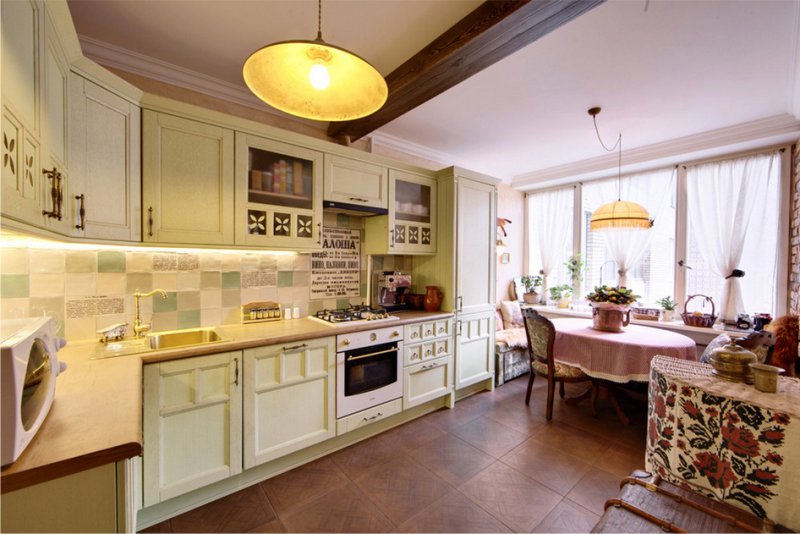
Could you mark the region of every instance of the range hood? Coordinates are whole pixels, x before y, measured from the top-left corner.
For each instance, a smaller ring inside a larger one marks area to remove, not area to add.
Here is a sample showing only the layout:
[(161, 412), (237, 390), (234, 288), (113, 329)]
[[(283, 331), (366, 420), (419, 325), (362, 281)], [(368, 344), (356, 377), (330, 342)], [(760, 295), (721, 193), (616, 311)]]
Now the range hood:
[(384, 215), (388, 214), (388, 209), (370, 206), (366, 206), (358, 204), (354, 204), (328, 200), (323, 200), (323, 210), (330, 212), (347, 214), (349, 215), (367, 217), (377, 215)]

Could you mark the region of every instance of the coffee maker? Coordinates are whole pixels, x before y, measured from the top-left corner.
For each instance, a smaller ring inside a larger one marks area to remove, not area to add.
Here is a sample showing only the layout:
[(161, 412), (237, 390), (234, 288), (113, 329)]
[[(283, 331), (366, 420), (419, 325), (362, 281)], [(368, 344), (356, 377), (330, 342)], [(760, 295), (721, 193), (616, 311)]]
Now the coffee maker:
[(390, 311), (406, 309), (410, 308), (404, 300), (403, 296), (411, 292), (411, 275), (397, 271), (383, 271), (376, 273), (377, 277), (375, 286), (377, 291), (377, 305)]

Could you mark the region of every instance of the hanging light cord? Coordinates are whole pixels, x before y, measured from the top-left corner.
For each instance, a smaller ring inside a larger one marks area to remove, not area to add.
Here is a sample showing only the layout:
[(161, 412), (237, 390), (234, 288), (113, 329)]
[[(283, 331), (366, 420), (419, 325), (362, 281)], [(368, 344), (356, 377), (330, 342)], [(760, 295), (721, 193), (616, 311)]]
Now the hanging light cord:
[(596, 116), (600, 113), (601, 109), (599, 108), (591, 108), (588, 112), (592, 117), (594, 126), (598, 140), (603, 148), (608, 152), (611, 152), (618, 148), (618, 201), (621, 200), (621, 165), (622, 143), (622, 136), (621, 131), (618, 135), (618, 138), (615, 144), (611, 148), (607, 147), (600, 136), (596, 121)]
[(318, 32), (316, 40), (321, 42), (323, 41), (321, 31), (321, 21), (322, 15), (321, 4), (322, 0), (318, 0)]

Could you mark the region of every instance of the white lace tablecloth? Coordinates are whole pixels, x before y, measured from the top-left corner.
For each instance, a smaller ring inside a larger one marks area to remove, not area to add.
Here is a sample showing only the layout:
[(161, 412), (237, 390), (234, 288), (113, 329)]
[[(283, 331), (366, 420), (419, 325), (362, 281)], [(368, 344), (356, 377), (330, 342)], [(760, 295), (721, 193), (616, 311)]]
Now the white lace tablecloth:
[(666, 480), (695, 490), (781, 524), (796, 531), (800, 530), (800, 379), (779, 377), (777, 394), (761, 393), (750, 385), (730, 382), (713, 377), (711, 366), (697, 362), (687, 362), (664, 356), (658, 356), (652, 359), (648, 413), (648, 434), (646, 450), (646, 468)]
[(557, 318), (552, 320), (556, 330), (556, 336), (553, 350), (555, 359), (578, 367), (590, 376), (619, 383), (634, 381), (647, 382), (649, 377), (651, 359), (658, 354), (664, 354), (686, 360), (696, 360), (696, 344), (691, 338), (675, 332), (638, 325), (628, 325), (621, 333), (600, 331), (593, 329), (591, 319), (575, 318)]

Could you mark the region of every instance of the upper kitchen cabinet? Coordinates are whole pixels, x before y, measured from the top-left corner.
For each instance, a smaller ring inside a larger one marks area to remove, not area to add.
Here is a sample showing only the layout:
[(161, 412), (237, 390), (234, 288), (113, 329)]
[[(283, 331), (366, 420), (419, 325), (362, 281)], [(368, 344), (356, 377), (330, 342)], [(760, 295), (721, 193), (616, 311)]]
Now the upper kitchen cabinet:
[(144, 109), (142, 116), (142, 195), (143, 241), (148, 242), (183, 244), (229, 245), (234, 243), (233, 221), (234, 191), (234, 132), (229, 129), (185, 118)]
[(138, 106), (93, 82), (73, 73), (70, 77), (69, 153), (71, 186), (69, 200), (73, 236), (100, 239), (132, 241), (141, 241), (141, 201), (140, 158), (141, 120)]
[(32, 0), (2, 2), (1, 11), (3, 43), (2, 50), (2, 153), (2, 212), (4, 216), (32, 225), (64, 233), (69, 233), (69, 218), (66, 212), (64, 202), (67, 195), (68, 161), (67, 153), (69, 60), (79, 48), (71, 21), (64, 13), (66, 5), (43, 3)]
[(387, 167), (371, 163), (330, 154), (325, 154), (324, 189), (324, 199), (326, 207), (330, 206), (345, 209), (352, 206), (359, 210), (368, 211), (373, 210), (385, 214), (388, 207), (388, 176)]
[(368, 218), (365, 223), (365, 249), (367, 254), (432, 254), (436, 252), (436, 212), (437, 184), (435, 179), (424, 175), (393, 169), (389, 169), (389, 215)]
[(236, 173), (237, 181), (235, 206), (236, 244), (293, 250), (318, 250), (321, 246), (323, 153), (311, 149), (253, 135), (236, 132)]

